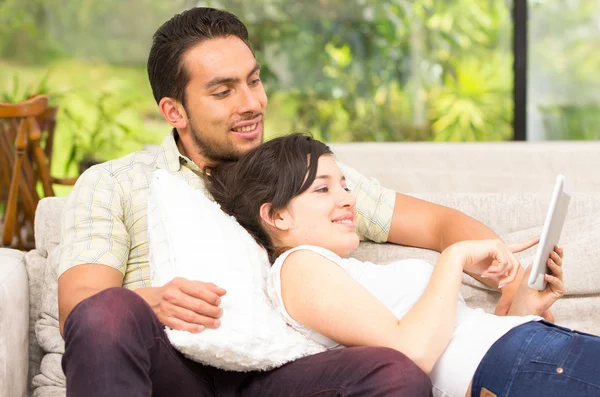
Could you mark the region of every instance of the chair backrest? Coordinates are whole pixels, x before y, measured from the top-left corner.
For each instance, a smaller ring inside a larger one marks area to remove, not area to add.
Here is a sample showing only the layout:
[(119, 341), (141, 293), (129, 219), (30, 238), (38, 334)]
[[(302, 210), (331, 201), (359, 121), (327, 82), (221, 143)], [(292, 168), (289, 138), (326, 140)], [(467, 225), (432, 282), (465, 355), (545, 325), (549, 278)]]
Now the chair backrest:
[(58, 111), (58, 107), (54, 106), (48, 106), (44, 112), (36, 118), (38, 122), (43, 137), (44, 143), (44, 152), (47, 159), (49, 169), (51, 170), (54, 138), (56, 125), (56, 120)]
[(2, 246), (12, 246), (16, 236), (18, 248), (29, 248), (21, 233), (24, 226), (32, 230), (37, 204), (40, 198), (37, 192), (37, 183), (41, 181), (45, 196), (54, 196), (47, 158), (40, 144), (42, 136), (37, 119), (46, 112), (48, 101), (47, 97), (39, 95), (18, 104), (0, 103), (0, 165), (3, 169), (0, 173), (0, 196), (5, 208), (2, 242)]

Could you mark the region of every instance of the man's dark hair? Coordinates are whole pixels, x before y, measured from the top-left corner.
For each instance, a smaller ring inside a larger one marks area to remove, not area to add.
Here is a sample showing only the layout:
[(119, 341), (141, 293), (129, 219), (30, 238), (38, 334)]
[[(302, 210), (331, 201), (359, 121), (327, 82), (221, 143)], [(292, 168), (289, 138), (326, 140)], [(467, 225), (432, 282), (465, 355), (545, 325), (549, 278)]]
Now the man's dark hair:
[(187, 51), (205, 40), (233, 36), (237, 36), (252, 50), (248, 37), (247, 27), (234, 15), (226, 11), (203, 7), (196, 7), (176, 15), (162, 25), (154, 34), (147, 64), (148, 75), (154, 98), (158, 104), (163, 97), (170, 97), (180, 102), (185, 108), (185, 89), (189, 81), (189, 75), (183, 64), (183, 56)]
[(296, 133), (273, 139), (256, 147), (236, 161), (223, 162), (208, 171), (205, 180), (207, 189), (225, 212), (235, 217), (238, 222), (267, 250), (271, 263), (281, 254), (285, 247), (274, 247), (270, 238), (263, 227), (260, 215), (260, 207), (265, 203), (271, 203), (271, 217), (277, 211), (285, 208), (293, 198), (307, 190), (315, 180), (319, 157), (333, 154), (328, 146), (307, 134)]

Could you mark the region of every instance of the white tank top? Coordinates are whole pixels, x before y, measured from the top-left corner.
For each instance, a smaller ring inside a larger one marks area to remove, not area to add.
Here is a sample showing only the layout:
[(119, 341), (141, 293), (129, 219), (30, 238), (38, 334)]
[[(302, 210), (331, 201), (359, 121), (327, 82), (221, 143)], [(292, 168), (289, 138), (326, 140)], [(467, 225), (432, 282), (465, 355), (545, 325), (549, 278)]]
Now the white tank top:
[[(409, 311), (420, 297), (428, 284), (433, 269), (432, 265), (424, 261), (415, 259), (402, 260), (386, 265), (379, 265), (350, 258), (343, 258), (324, 248), (313, 246), (299, 246), (286, 252), (277, 258), (270, 271), (267, 287), (270, 299), (288, 324), (309, 338), (320, 343), (329, 349), (344, 347), (334, 341), (296, 322), (287, 312), (282, 300), (280, 272), (283, 264), (288, 255), (297, 250), (309, 250), (317, 253), (337, 264), (345, 270), (379, 300), (400, 319)], [(481, 309), (473, 309), (468, 307), (460, 294), (457, 303), (457, 312), (455, 326), (450, 342), (430, 374), (433, 385), (433, 392), (435, 397), (464, 397), (478, 365), (491, 345), (511, 329), (526, 322), (542, 320), (537, 316), (497, 316), (485, 312)]]

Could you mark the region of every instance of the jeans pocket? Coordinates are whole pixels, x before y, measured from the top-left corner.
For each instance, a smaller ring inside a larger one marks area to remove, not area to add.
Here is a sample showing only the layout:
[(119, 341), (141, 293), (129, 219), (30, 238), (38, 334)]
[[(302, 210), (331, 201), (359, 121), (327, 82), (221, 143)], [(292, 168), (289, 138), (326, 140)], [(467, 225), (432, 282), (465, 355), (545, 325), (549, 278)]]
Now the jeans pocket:
[(538, 333), (532, 342), (534, 344), (531, 356), (531, 362), (554, 365), (561, 365), (566, 358), (570, 346), (573, 340), (573, 334), (558, 328), (549, 328)]

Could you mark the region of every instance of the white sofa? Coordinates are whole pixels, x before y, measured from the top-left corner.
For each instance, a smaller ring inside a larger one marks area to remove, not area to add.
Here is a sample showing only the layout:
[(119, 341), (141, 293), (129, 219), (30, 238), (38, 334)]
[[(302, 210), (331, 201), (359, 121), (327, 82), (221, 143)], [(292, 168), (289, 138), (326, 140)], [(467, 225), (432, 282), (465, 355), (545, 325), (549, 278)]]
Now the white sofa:
[[(600, 251), (600, 142), (541, 143), (431, 144), (331, 144), (340, 159), (366, 174), (379, 178), (383, 184), (399, 191), (462, 210), (486, 223), (507, 240), (513, 241), (535, 235), (540, 231), (556, 174), (561, 171), (569, 177), (574, 193), (561, 242), (565, 249), (565, 277), (568, 295), (554, 306), (554, 312), (559, 323), (588, 332), (600, 334), (600, 276), (597, 263)], [(35, 230), (36, 234), (36, 249), (26, 253), (0, 248), (0, 397), (65, 397), (64, 376), (60, 367), (60, 360), (64, 347), (57, 328), (56, 265), (56, 247), (59, 241), (60, 217), (65, 198), (42, 199), (37, 211)], [(362, 243), (353, 256), (381, 263), (413, 256), (435, 262), (438, 253), (387, 244)], [(465, 275), (462, 293), (470, 304), (492, 311), (498, 295)], [(534, 251), (530, 250), (519, 256), (524, 265), (531, 261)]]

